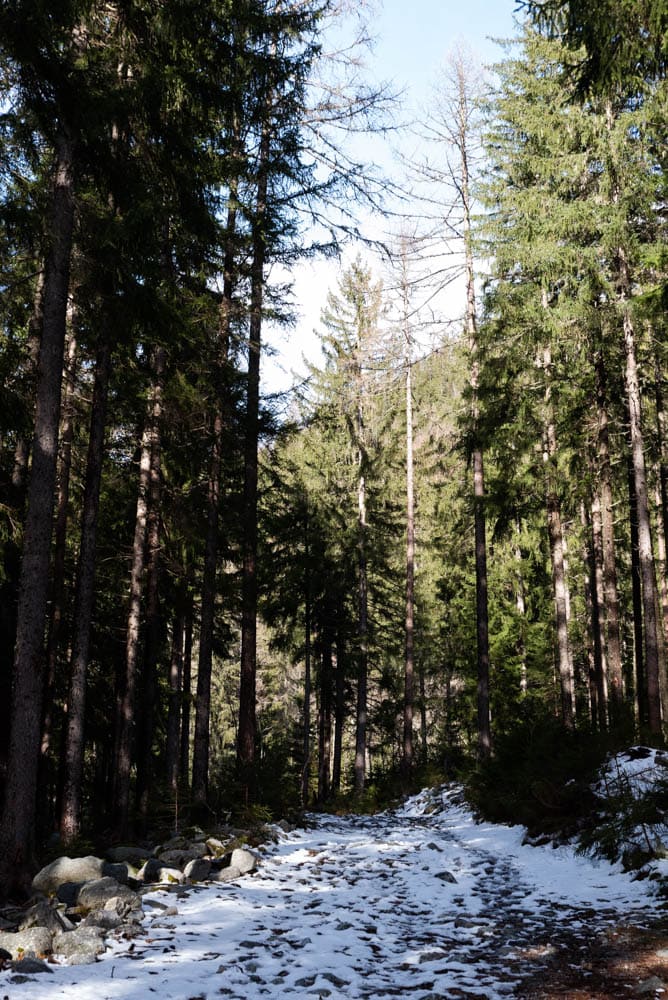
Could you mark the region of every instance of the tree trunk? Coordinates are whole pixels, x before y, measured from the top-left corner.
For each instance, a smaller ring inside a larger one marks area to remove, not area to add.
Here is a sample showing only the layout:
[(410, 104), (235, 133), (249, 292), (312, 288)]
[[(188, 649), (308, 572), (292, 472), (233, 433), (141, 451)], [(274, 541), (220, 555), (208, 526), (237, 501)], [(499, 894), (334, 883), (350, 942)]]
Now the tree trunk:
[(403, 750), (402, 767), (405, 777), (411, 774), (414, 762), (413, 735), (414, 687), (414, 614), (415, 540), (414, 458), (413, 452), (412, 361), (407, 330), (405, 401), (406, 421), (406, 601), (405, 624), (404, 714), (403, 724)]
[(614, 725), (620, 718), (623, 706), (623, 685), (620, 619), (615, 547), (612, 477), (609, 444), (607, 374), (602, 353), (598, 354), (595, 363), (598, 419), (597, 450), (598, 467), (597, 476), (600, 494), (602, 554), (603, 558), (603, 581), (605, 617), (605, 644), (609, 686), (611, 720)]
[[(358, 639), (359, 646), (358, 661), (355, 758), (354, 767), (354, 789), (358, 796), (364, 791), (366, 768), (368, 656), (368, 595), (366, 538), (367, 532), (366, 509), (366, 492), (363, 451), (360, 447), (359, 454), (360, 473), (358, 483)], [(358, 415), (359, 428), (364, 427), (360, 404)]]
[(305, 579), (304, 583), (305, 603), (304, 644), (304, 692), (303, 723), (303, 762), (301, 778), (301, 803), (304, 808), (309, 802), (311, 751), (311, 649), (312, 609), (310, 559), (309, 521), (308, 500), (306, 500), (304, 533), (305, 545)]
[(92, 618), (95, 594), (95, 551), (104, 448), (108, 387), (111, 365), (111, 347), (106, 337), (98, 347), (95, 374), (81, 528), (74, 616), (74, 629), (70, 671), (65, 748), (65, 774), (60, 816), (60, 834), (65, 845), (80, 837), (83, 782), (86, 685)]
[(264, 122), (259, 155), (255, 217), (253, 221), (251, 276), (251, 288), (245, 433), (243, 515), (243, 541), (240, 686), (238, 743), (237, 752), (240, 775), (246, 798), (252, 798), (255, 781), (256, 711), (256, 667), (257, 593), (257, 507), (260, 367), (264, 282), (264, 270), (266, 251), (265, 233), (270, 145), (269, 123)]
[(330, 776), (331, 772), (332, 691), (333, 666), (332, 653), (332, 644), (327, 631), (323, 635), (321, 655), (319, 714), (318, 790), (318, 802), (322, 805), (329, 799), (331, 790)]
[(340, 604), (337, 610), (336, 667), (335, 676), (334, 740), (332, 770), (332, 791), (334, 795), (340, 791), (341, 783), (343, 739), (343, 730), (345, 715), (345, 643), (343, 635), (343, 609)]
[(185, 613), (182, 605), (177, 610), (173, 623), (171, 653), (168, 672), (168, 707), (166, 741), (166, 774), (167, 786), (172, 797), (175, 801), (178, 793), (179, 771), (180, 710), (181, 706), (183, 672), (185, 622)]
[(591, 540), (585, 547), (585, 563), (590, 569), (585, 578), (585, 592), (588, 614), (591, 653), (590, 682), (592, 721), (603, 732), (608, 726), (608, 668), (603, 631), (603, 609), (605, 604), (603, 560), (603, 536), (601, 502), (597, 488), (593, 492), (590, 521), (583, 503), (582, 508), (582, 522), (586, 538), (588, 534)]
[(188, 600), (189, 606), (186, 613), (184, 642), (182, 688), (182, 698), (179, 777), (181, 785), (187, 787), (189, 783), (190, 763), (190, 726), (191, 704), (191, 681), (193, 638), (193, 611), (192, 600)]
[(126, 839), (130, 831), (130, 783), (133, 760), (133, 736), (135, 725), (137, 670), (140, 648), (140, 632), (143, 583), (146, 560), (146, 543), (154, 425), (161, 408), (161, 387), (155, 374), (141, 445), (138, 492), (132, 553), (129, 603), (126, 638), (126, 660), (124, 689), (121, 699), (117, 744), (114, 803), (115, 815), (115, 834), (120, 839)]
[(227, 216), (227, 237), (224, 261), (223, 292), (219, 318), (219, 353), (216, 383), (217, 393), (214, 416), (207, 498), (207, 526), (202, 584), (197, 686), (192, 775), (192, 795), (194, 803), (200, 807), (206, 804), (208, 792), (210, 710), (213, 642), (219, 539), (219, 522), (224, 431), (226, 424), (227, 401), (224, 397), (225, 389), (224, 369), (228, 362), (235, 277), (234, 238), (236, 226), (236, 186), (232, 185), (230, 193), (230, 205)]
[(638, 549), (642, 589), (645, 664), (647, 695), (648, 723), (650, 731), (657, 735), (661, 733), (661, 721), (660, 662), (657, 620), (657, 595), (644, 452), (641, 406), (641, 397), (636, 355), (635, 332), (629, 307), (625, 304), (623, 314), (623, 325), (625, 356), (625, 381), (629, 419), (631, 453), (638, 518)]
[(18, 605), (10, 738), (7, 779), (0, 832), (0, 885), (2, 894), (27, 887), (34, 854), (37, 773), (39, 760), (44, 670), (44, 644), (49, 578), (49, 564), (56, 469), (67, 302), (74, 217), (73, 181), (74, 143), (70, 137), (61, 133), (56, 140), (55, 178), (50, 231), (51, 243), (45, 271), (43, 322), (37, 382), (35, 427)]
[(573, 664), (568, 629), (568, 618), (569, 596), (565, 569), (564, 548), (560, 501), (556, 491), (556, 474), (554, 468), (557, 450), (552, 401), (551, 372), (551, 350), (547, 345), (544, 349), (544, 365), (546, 380), (545, 394), (544, 463), (546, 470), (546, 506), (553, 581), (556, 633), (556, 658), (561, 697), (561, 714), (564, 725), (569, 729), (575, 728), (575, 697)]
[[(639, 551), (637, 502), (635, 490), (635, 478), (630, 454), (627, 460), (627, 480), (629, 499), (629, 524), (631, 547), (631, 571), (634, 648), (634, 684), (639, 721), (641, 725), (646, 724), (648, 715), (643, 642), (642, 584)], [(627, 688), (632, 687), (627, 683)]]
[(148, 813), (148, 803), (152, 774), (153, 743), (157, 694), (157, 675), (161, 638), (160, 603), (160, 527), (162, 425), (162, 389), (166, 360), (166, 351), (163, 346), (155, 349), (154, 372), (155, 379), (152, 416), (146, 542), (146, 608), (145, 641), (142, 677), (142, 702), (139, 716), (135, 799), (137, 812), (144, 832)]

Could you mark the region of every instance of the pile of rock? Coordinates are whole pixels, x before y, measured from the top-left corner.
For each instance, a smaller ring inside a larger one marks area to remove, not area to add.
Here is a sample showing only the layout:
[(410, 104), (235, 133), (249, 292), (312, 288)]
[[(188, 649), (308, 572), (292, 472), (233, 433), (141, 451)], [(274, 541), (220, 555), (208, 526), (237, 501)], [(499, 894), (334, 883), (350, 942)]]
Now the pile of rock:
[[(143, 895), (161, 886), (185, 893), (188, 885), (198, 882), (228, 883), (254, 871), (257, 865), (257, 854), (245, 847), (197, 832), (194, 838), (177, 837), (153, 849), (134, 846), (122, 846), (109, 849), (107, 860), (92, 856), (75, 858), (59, 857), (41, 870), (33, 879), (34, 899), (27, 909), (11, 909), (0, 912), (0, 959), (19, 975), (52, 971), (47, 961), (74, 964), (90, 964), (106, 949), (108, 937), (131, 938), (143, 934)], [(164, 907), (172, 916), (176, 910), (154, 902), (149, 905)]]

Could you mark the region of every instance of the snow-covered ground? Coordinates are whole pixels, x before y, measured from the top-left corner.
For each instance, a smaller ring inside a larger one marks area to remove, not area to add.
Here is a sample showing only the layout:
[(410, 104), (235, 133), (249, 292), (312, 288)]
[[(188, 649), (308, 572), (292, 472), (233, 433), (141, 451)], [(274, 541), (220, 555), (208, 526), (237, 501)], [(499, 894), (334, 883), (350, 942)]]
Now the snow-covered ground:
[(99, 962), (88, 966), (51, 966), (54, 971), (15, 985), (9, 972), (0, 974), (0, 1000), (148, 1000), (194, 1000), (317, 997), (381, 1000), (407, 996), (419, 1000), (459, 996), (486, 998), (521, 997), (519, 982), (562, 948), (574, 949), (620, 919), (650, 920), (657, 904), (648, 881), (637, 881), (608, 863), (576, 855), (571, 848), (522, 845), (523, 829), (476, 822), (455, 789), (423, 792), (399, 809), (371, 817), (313, 817), (313, 827), (288, 834), (265, 851), (257, 873), (232, 884), (175, 887), (145, 896), (147, 936), (115, 943)]

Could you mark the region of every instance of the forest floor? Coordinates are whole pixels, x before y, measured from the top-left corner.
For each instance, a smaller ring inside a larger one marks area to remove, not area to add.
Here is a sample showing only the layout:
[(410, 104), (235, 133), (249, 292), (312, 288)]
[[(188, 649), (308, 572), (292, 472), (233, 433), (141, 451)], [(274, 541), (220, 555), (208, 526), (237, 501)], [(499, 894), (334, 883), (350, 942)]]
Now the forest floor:
[(476, 822), (457, 789), (423, 792), (400, 808), (370, 817), (311, 817), (312, 825), (285, 835), (265, 848), (256, 874), (226, 885), (175, 886), (145, 895), (145, 935), (130, 941), (117, 941), (93, 966), (50, 965), (54, 972), (17, 983), (8, 972), (0, 974), (0, 999), (19, 1000), (179, 1000), (254, 1000), (289, 997), (371, 1000), (456, 998), (542, 1000), (560, 997), (595, 1000), (668, 994), (668, 903), (654, 894), (655, 882), (635, 879), (611, 864), (576, 855), (572, 848), (524, 845), (522, 828)]

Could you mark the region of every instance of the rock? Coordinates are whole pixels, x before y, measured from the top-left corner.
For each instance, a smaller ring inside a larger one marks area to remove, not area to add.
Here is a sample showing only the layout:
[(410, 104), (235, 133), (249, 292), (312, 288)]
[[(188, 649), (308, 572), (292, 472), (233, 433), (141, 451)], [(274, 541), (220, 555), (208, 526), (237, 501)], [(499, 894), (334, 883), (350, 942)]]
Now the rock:
[(157, 857), (166, 867), (177, 867), (182, 868), (189, 862), (203, 857), (207, 852), (206, 845), (196, 845), (196, 846), (161, 852)]
[(184, 869), (184, 876), (194, 881), (203, 881), (209, 878), (212, 868), (211, 862), (202, 858), (198, 858), (188, 862)]
[(71, 930), (74, 926), (64, 913), (45, 901), (40, 901), (25, 911), (18, 927), (19, 932), (34, 927), (43, 927), (54, 933), (66, 930)]
[(127, 885), (131, 874), (130, 870), (127, 863), (117, 863), (103, 862), (102, 873), (103, 877), (110, 877), (122, 884)]
[(103, 909), (91, 911), (79, 924), (79, 928), (88, 927), (100, 928), (105, 931), (115, 930), (123, 924), (124, 920), (117, 912)]
[(113, 897), (106, 902), (104, 906), (104, 910), (117, 915), (126, 923), (140, 923), (143, 917), (142, 899), (138, 894), (133, 897), (128, 896), (120, 897)]
[(232, 853), (230, 863), (230, 867), (234, 867), (239, 870), (240, 874), (247, 874), (255, 870), (257, 866), (257, 858), (255, 854), (247, 849), (243, 848), (236, 848)]
[(13, 933), (9, 932), (0, 932), (0, 947), (10, 953), (13, 959), (19, 959), (22, 955), (30, 953), (37, 955), (42, 955), (51, 953), (53, 933), (44, 927), (32, 927), (25, 930)]
[(141, 866), (151, 854), (151, 850), (144, 847), (128, 845), (120, 845), (109, 849), (106, 853), (108, 858), (111, 862), (120, 863), (126, 862), (135, 866)]
[(184, 880), (184, 875), (181, 869), (164, 866), (158, 858), (153, 858), (148, 860), (141, 870), (139, 871), (138, 876), (144, 883), (182, 883)]
[(104, 929), (96, 926), (81, 926), (70, 932), (64, 932), (55, 936), (53, 940), (53, 952), (67, 959), (68, 965), (90, 964), (96, 960), (97, 956), (105, 951)]
[(56, 898), (68, 907), (74, 907), (76, 903), (79, 891), (85, 883), (81, 882), (66, 882), (59, 886), (56, 892)]
[(110, 877), (104, 877), (93, 881), (85, 883), (79, 890), (76, 901), (78, 906), (87, 910), (101, 909), (111, 898), (123, 898), (132, 899), (137, 896), (129, 887), (121, 885), (114, 879)]
[(53, 971), (45, 961), (31, 957), (27, 957), (11, 962), (11, 969), (22, 974), (21, 976), (13, 977), (12, 982), (21, 982), (25, 981), (23, 976), (28, 975), (44, 973), (49, 973), (53, 974)]
[(219, 883), (225, 883), (234, 881), (242, 876), (242, 872), (234, 866), (229, 866), (220, 870), (214, 875), (211, 877), (211, 881)]
[(443, 881), (454, 884), (457, 884), (457, 880), (451, 872), (447, 871), (442, 871), (444, 872), (436, 873), (435, 877), (440, 879)]
[(55, 893), (62, 884), (69, 882), (81, 883), (102, 877), (104, 863), (101, 859), (91, 856), (80, 858), (60, 857), (39, 871), (31, 883), (34, 889), (46, 894)]
[(209, 854), (217, 858), (225, 854), (226, 846), (222, 841), (215, 837), (209, 837), (206, 841), (206, 847)]

